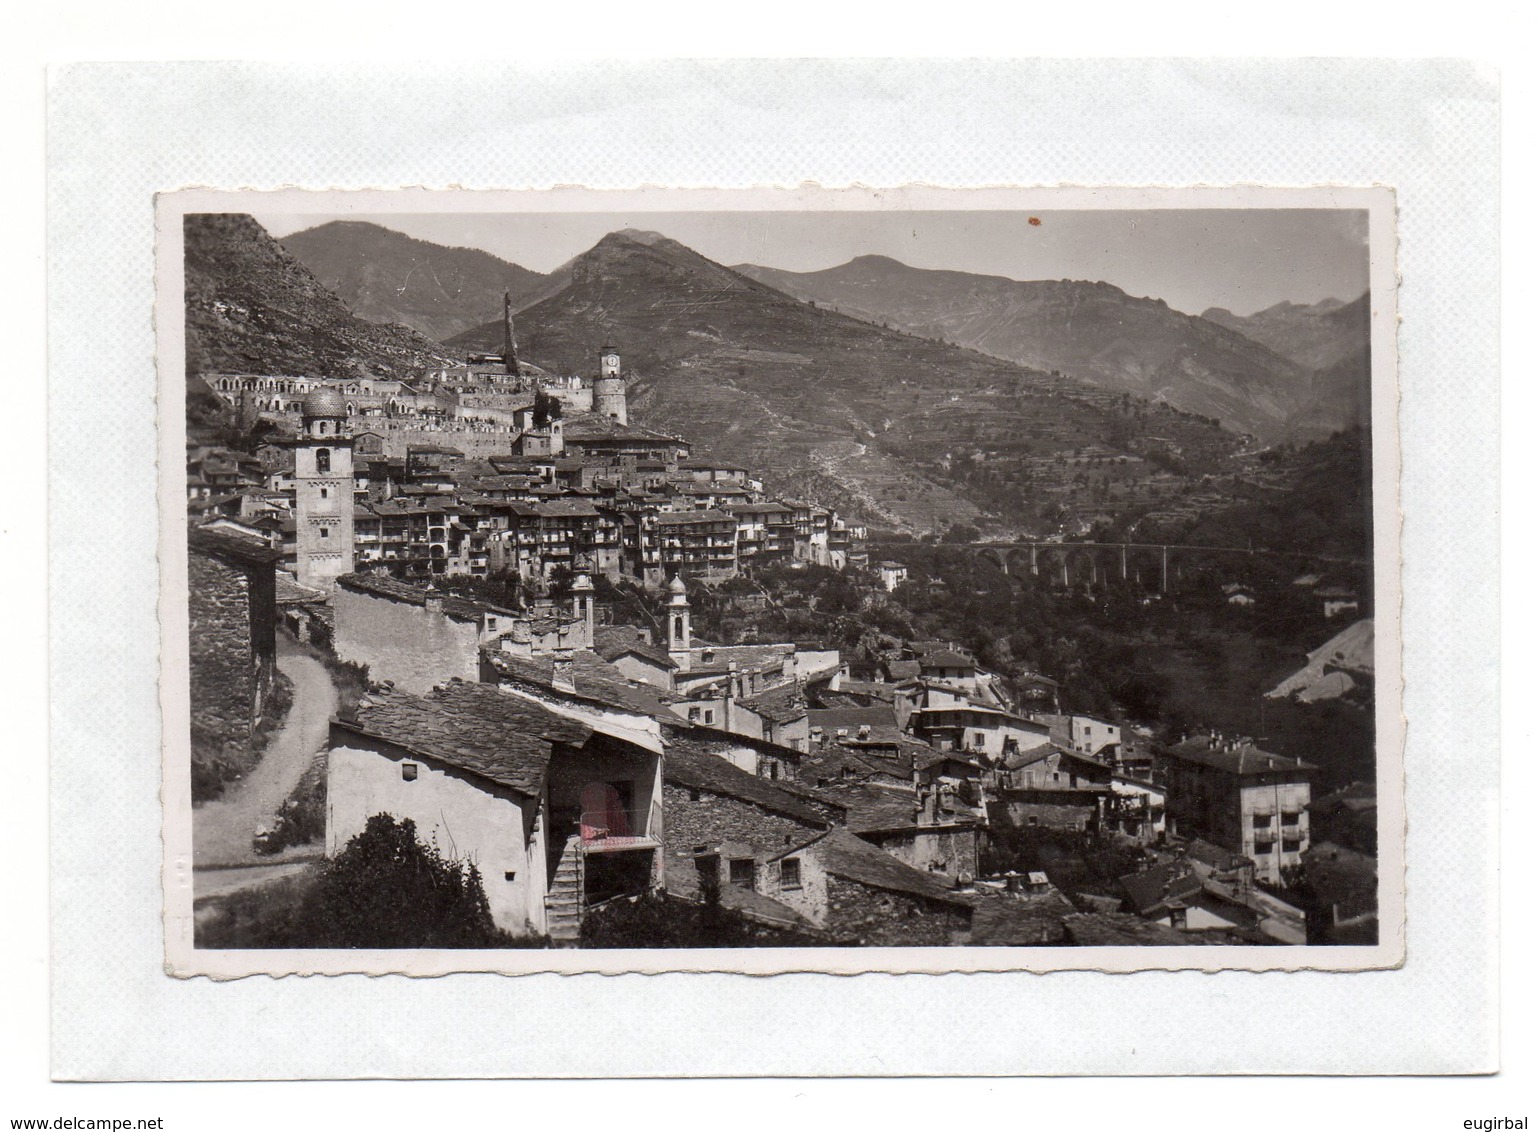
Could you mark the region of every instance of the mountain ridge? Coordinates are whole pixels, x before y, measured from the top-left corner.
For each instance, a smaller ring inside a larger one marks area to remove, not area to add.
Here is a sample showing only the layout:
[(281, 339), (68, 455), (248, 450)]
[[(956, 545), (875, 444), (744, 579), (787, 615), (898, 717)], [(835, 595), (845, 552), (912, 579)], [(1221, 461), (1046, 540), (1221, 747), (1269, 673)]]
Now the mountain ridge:
[(863, 256), (824, 271), (798, 273), (748, 264), (736, 265), (739, 272), (800, 299), (923, 336), (937, 337), (1030, 367), (1056, 371), (1115, 390), (1166, 401), (1182, 409), (1218, 419), (1268, 440), (1283, 439), (1295, 431), (1321, 432), (1350, 423), (1348, 415), (1333, 423), (1315, 406), (1310, 369), (1232, 326), (1172, 309), (1163, 299), (1134, 297), (1104, 281), (1066, 280), (1024, 281), (947, 269), (915, 268), (885, 256)]
[[(600, 343), (618, 347), (631, 377), (631, 419), (688, 436), (701, 451), (761, 469), (774, 490), (790, 490), (901, 529), (933, 529), (979, 516), (977, 481), (996, 493), (1025, 490), (1019, 462), (1093, 444), (1121, 444), (1146, 423), (1117, 397), (1083, 383), (820, 308), (723, 266), (666, 237), (614, 232), (563, 267), (570, 284), (518, 313), (523, 354), (554, 372), (591, 374)], [(1191, 453), (1237, 447), (1237, 437), (1171, 411), (1158, 415), (1158, 431), (1180, 436)], [(466, 350), (494, 349), (501, 330), (494, 320), (449, 340), (449, 347)], [(977, 459), (1001, 461), (986, 477), (975, 471)]]
[(416, 376), (453, 363), (453, 357), (442, 346), (402, 326), (375, 323), (357, 316), (249, 214), (190, 214), (184, 218), (186, 365), (188, 375), (222, 372), (328, 377), (367, 376)]
[(548, 286), (547, 276), (479, 249), (438, 245), (368, 221), (333, 221), (285, 236), (279, 242), (345, 303), (353, 314), (373, 322), (400, 324), (438, 342), (501, 315), (504, 293), (510, 294), (515, 308), (536, 300)]

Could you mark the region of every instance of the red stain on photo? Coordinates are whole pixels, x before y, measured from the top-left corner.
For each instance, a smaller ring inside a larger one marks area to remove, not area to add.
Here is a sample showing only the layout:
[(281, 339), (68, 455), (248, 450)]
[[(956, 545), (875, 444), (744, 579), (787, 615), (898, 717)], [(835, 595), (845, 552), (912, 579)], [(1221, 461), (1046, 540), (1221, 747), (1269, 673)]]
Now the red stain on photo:
[(1031, 216), (1028, 220), (1029, 225), (1037, 227), (1041, 225), (1041, 221), (1039, 217)]

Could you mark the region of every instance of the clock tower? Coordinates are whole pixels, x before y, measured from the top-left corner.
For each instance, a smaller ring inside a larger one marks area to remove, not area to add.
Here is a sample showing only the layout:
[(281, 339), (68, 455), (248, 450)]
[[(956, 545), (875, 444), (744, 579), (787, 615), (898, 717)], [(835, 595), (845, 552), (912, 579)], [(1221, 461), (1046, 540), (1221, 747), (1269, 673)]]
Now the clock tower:
[(605, 344), (600, 352), (600, 364), (599, 373), (593, 384), (593, 411), (599, 415), (613, 420), (622, 425), (627, 424), (627, 410), (625, 384), (619, 352), (613, 347)]

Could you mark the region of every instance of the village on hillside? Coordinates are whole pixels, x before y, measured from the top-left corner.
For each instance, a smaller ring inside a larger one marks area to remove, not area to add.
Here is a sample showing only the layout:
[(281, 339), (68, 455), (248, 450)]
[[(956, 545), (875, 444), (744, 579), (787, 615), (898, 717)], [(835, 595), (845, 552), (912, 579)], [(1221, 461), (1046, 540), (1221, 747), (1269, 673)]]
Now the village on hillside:
[[(632, 421), (623, 345), (593, 341), (590, 370), (559, 374), (521, 355), (511, 298), (506, 299), (501, 350), (471, 354), (428, 375), (383, 376), (200, 372), (229, 427), (188, 429), (187, 482), (195, 921), (199, 947), (507, 947), (1341, 945), (1377, 942), (1376, 779), (1339, 781), (1311, 759), (1269, 748), (1264, 737), (1139, 717), (1133, 705), (1085, 697), (1081, 668), (1037, 671), (985, 663), (958, 624), (919, 638), (880, 620), (895, 601), (944, 610), (950, 586), (923, 566), (936, 542), (876, 540), (864, 520), (768, 489), (756, 469), (697, 454), (687, 437)], [(1320, 643), (1265, 694), (1276, 712), (1324, 702), (1369, 710), (1373, 675), (1371, 610), (1356, 585), (1298, 569), (1276, 584)], [(1002, 584), (1056, 586), (1086, 600), (1145, 580), (1125, 607), (1157, 617), (1170, 585), (1168, 551), (1141, 576), (1123, 544), (1106, 564), (998, 551)], [(1244, 579), (1217, 574), (1203, 582), (1202, 601), (1234, 619), (1272, 598)], [(840, 603), (797, 597), (803, 579)], [(416, 880), (388, 880), (404, 860)]]

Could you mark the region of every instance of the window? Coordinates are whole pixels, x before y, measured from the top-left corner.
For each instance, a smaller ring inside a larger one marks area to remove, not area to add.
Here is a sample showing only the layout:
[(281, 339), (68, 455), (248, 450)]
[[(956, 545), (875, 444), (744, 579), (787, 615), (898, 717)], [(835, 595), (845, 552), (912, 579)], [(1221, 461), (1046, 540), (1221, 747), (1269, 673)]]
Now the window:
[(800, 862), (798, 858), (789, 858), (781, 861), (780, 876), (781, 888), (786, 889), (799, 889), (801, 885), (801, 877)]
[(714, 713), (713, 709), (706, 709), (704, 712), (704, 718), (703, 720), (706, 725), (712, 725), (714, 722)]
[(316, 470), (321, 473), (328, 473), (330, 470), (331, 449), (327, 448), (320, 448), (316, 450)]
[(1268, 829), (1271, 824), (1271, 815), (1267, 814), (1259, 814), (1257, 813), (1252, 815), (1252, 823), (1255, 829)]
[(1255, 854), (1262, 856), (1272, 854), (1274, 847), (1274, 842), (1269, 840), (1256, 840), (1255, 845)]
[(497, 617), (488, 615), (486, 618), (486, 627), (488, 631), (495, 631), (497, 628)]
[(506, 870), (504, 873), (504, 879), (508, 882), (513, 882), (516, 878), (516, 870)]
[(323, 499), (328, 498), (328, 488), (324, 486), (319, 488), (319, 496)]
[(402, 778), (406, 781), (415, 781), (418, 776), (418, 764), (411, 762), (406, 762), (402, 764)]
[(1299, 824), (1300, 814), (1296, 812), (1285, 812), (1280, 816), (1283, 826), (1295, 826)]
[(1300, 839), (1294, 838), (1283, 838), (1282, 843), (1282, 851), (1285, 853), (1295, 853), (1299, 851), (1301, 844)]
[(700, 721), (700, 709), (696, 707), (690, 707), (688, 713), (689, 722), (696, 723)]
[(319, 528), (319, 538), (325, 539), (329, 537), (329, 529), (323, 526)]
[(749, 858), (733, 859), (729, 861), (729, 879), (732, 886), (750, 889), (754, 887), (755, 868), (753, 859)]

